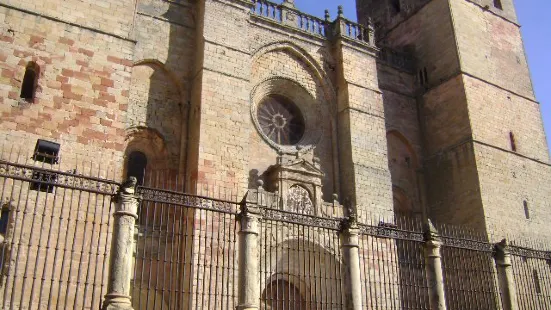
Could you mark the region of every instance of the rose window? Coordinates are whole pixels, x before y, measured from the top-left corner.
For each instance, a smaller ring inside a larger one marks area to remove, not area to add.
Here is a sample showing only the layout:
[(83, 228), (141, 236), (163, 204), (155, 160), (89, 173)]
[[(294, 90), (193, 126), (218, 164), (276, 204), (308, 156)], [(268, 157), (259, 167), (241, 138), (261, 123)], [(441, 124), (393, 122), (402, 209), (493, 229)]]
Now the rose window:
[(257, 118), (262, 131), (269, 139), (280, 145), (293, 145), (298, 143), (304, 135), (305, 129), (305, 121), (298, 107), (288, 99), (279, 95), (270, 95), (261, 102), (257, 110)]

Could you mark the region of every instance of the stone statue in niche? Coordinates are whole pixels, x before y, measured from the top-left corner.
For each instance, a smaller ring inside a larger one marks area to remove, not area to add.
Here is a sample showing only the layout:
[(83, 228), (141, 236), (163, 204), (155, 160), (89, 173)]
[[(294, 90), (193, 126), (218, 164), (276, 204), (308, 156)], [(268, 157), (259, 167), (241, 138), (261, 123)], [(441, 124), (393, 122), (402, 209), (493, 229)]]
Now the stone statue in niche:
[(287, 201), (286, 205), (289, 211), (298, 213), (303, 214), (314, 215), (314, 205), (310, 197), (310, 193), (303, 187), (299, 185), (293, 185), (289, 190), (287, 197)]

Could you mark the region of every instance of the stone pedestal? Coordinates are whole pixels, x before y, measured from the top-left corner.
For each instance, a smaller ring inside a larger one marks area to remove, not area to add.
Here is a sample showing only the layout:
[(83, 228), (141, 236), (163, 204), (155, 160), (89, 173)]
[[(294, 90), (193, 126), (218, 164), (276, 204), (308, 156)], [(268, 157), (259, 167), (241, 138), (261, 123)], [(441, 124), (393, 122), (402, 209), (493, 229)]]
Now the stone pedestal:
[(435, 310), (447, 310), (446, 304), (442, 266), (441, 255), (441, 246), (442, 244), (436, 230), (433, 225), (429, 222), (425, 232), (425, 264), (429, 295), (430, 309)]
[(138, 217), (137, 212), (139, 200), (135, 195), (136, 178), (132, 178), (124, 183), (114, 199), (115, 205), (113, 233), (111, 248), (108, 288), (102, 309), (107, 310), (128, 310), (132, 309), (131, 296), (131, 281), (133, 262), (134, 231), (135, 223)]
[(505, 239), (495, 245), (495, 256), (498, 278), (498, 282), (501, 294), (503, 309), (506, 310), (519, 310), (518, 301), (514, 279), (511, 260), (511, 255), (509, 251), (507, 242)]
[(258, 242), (259, 228), (259, 217), (256, 207), (252, 207), (244, 205), (240, 215), (240, 220), (241, 228), (239, 234), (239, 276), (238, 303), (237, 310), (258, 310), (260, 297), (259, 268), (259, 246)]

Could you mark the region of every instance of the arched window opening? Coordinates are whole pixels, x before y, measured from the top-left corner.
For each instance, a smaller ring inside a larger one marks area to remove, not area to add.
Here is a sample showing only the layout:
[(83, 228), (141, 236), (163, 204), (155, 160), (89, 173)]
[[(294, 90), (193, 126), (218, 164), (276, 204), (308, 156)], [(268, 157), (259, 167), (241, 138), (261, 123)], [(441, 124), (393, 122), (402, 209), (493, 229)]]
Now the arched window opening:
[(400, 0), (391, 0), (391, 6), (393, 10), (394, 13), (396, 14), (401, 12), (401, 7)]
[(523, 202), (525, 215), (526, 219), (530, 219), (530, 215), (529, 210), (528, 203), (525, 199)]
[(38, 78), (39, 68), (37, 64), (31, 61), (27, 66), (24, 74), (20, 97), (26, 100), (30, 100), (34, 99), (37, 82)]
[(509, 134), (510, 140), (511, 150), (514, 152), (518, 151), (517, 150), (516, 142), (515, 137), (513, 133), (514, 132), (510, 132)]
[(496, 0), (492, 1), (494, 2), (494, 7), (500, 10), (503, 10), (503, 6), (502, 5), (501, 0)]
[(291, 283), (283, 279), (273, 281), (267, 285), (262, 295), (264, 309), (292, 310), (297, 309), (308, 309), (306, 301), (297, 287)]
[(147, 158), (145, 154), (141, 152), (137, 151), (133, 151), (133, 152), (129, 154), (128, 158), (127, 167), (127, 177), (135, 176), (138, 182), (138, 185), (143, 185), (144, 182), (145, 172), (147, 165)]

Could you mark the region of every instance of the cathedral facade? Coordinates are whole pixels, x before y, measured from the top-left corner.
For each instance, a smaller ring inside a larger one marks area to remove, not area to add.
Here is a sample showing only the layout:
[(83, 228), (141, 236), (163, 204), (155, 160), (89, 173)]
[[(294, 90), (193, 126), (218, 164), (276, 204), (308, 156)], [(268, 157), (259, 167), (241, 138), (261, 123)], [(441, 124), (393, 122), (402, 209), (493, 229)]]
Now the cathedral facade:
[(318, 217), (357, 217), (358, 223), (368, 223), (375, 217), (390, 223), (396, 217), (410, 217), (466, 227), (484, 236), (487, 242), (499, 242), (503, 236), (549, 240), (551, 215), (551, 165), (540, 109), (533, 90), (513, 0), (357, 0), (358, 22), (350, 21), (340, 7), (337, 16), (314, 17), (300, 11), (292, 0), (275, 3), (264, 0), (145, 0), (127, 1), (99, 0), (1, 0), (0, 5), (0, 131), (3, 153), (34, 153), (30, 160), (54, 167), (63, 156), (67, 166), (78, 158), (100, 163), (109, 163), (111, 168), (99, 171), (97, 177), (119, 181), (134, 175), (142, 185), (149, 174), (160, 173), (176, 180), (170, 187), (196, 195), (203, 184), (232, 193), (239, 200), (252, 190), (269, 192), (267, 206)]
[(299, 153), (316, 161), (322, 175), (316, 199), (332, 202), (334, 195), (351, 200), (361, 212), (390, 215), (395, 212), (415, 214), (492, 233), (498, 231), (546, 236), (545, 223), (550, 220), (549, 187), (551, 172), (539, 106), (535, 98), (512, 0), (440, 1), (357, 1), (359, 25), (348, 21), (344, 15), (316, 18), (299, 12), (291, 0), (281, 5), (260, 1), (139, 1), (135, 3), (63, 1), (4, 1), (2, 5), (2, 121), (0, 125), (5, 144), (33, 148), (38, 139), (60, 144), (59, 154), (79, 154), (84, 158), (103, 158), (120, 163), (119, 178), (127, 173), (129, 162), (152, 169), (181, 175), (190, 190), (193, 183), (207, 183), (244, 193), (258, 179), (267, 179), (269, 170), (280, 157)]

